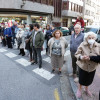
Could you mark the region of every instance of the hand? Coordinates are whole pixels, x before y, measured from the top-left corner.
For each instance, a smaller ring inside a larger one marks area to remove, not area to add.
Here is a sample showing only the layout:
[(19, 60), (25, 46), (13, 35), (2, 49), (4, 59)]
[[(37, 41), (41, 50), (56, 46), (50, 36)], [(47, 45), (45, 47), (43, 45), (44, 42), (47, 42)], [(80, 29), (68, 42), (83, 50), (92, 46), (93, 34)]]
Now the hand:
[(89, 56), (85, 56), (85, 60), (90, 60), (90, 57)]
[(84, 60), (90, 60), (90, 57), (85, 55), (81, 57), (83, 61)]

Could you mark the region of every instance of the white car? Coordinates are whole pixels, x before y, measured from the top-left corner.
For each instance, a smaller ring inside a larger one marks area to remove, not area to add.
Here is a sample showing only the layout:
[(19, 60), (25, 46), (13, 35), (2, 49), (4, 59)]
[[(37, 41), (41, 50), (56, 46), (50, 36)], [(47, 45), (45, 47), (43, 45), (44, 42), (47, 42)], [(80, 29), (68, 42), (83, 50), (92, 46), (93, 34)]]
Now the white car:
[(89, 25), (91, 26), (86, 26), (84, 30), (84, 33), (90, 32), (91, 31), (95, 33), (96, 35), (97, 33), (97, 42), (99, 42), (100, 44), (100, 26), (99, 26)]

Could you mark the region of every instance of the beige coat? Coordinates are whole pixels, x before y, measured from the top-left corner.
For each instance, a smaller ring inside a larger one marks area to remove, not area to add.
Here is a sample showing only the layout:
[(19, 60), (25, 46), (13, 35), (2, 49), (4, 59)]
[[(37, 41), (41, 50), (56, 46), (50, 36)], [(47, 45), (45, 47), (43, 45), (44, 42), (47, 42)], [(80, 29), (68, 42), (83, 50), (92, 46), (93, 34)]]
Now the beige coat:
[(76, 62), (79, 67), (84, 70), (88, 72), (90, 72), (94, 71), (97, 67), (98, 66), (100, 66), (99, 64), (92, 61), (88, 61), (80, 60), (80, 56), (86, 55), (87, 56), (95, 56), (100, 55), (100, 44), (96, 42), (94, 44), (92, 49), (90, 49), (89, 44), (88, 45), (87, 41), (83, 41), (85, 42), (82, 42), (78, 48), (77, 53), (76, 51), (75, 55), (77, 59), (77, 62)]
[(24, 30), (18, 31), (16, 35), (17, 40), (18, 38), (22, 38), (22, 43), (21, 43), (19, 48), (21, 48), (19, 49), (25, 48), (25, 38), (24, 31), (22, 31)]
[[(61, 37), (60, 40), (61, 47), (62, 49), (61, 48), (62, 52), (62, 55), (63, 57), (66, 51), (66, 49), (68, 45), (67, 40), (63, 37)], [(48, 45), (50, 50), (50, 55), (51, 57), (52, 48), (54, 41), (55, 43), (55, 38), (54, 37), (52, 38), (48, 41)]]

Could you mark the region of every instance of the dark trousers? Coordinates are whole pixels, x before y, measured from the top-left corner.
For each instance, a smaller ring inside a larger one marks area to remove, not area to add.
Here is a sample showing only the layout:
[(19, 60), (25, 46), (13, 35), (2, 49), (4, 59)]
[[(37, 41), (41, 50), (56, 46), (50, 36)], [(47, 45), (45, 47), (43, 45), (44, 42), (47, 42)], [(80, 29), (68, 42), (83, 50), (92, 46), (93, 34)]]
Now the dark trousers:
[(12, 44), (11, 41), (12, 43), (12, 38), (10, 37), (5, 37), (7, 38), (7, 42), (8, 48), (12, 48)]
[(47, 40), (47, 42), (46, 46), (47, 44), (46, 53), (48, 53), (48, 47), (49, 49), (48, 45), (48, 41), (50, 40)]
[(6, 39), (4, 37), (2, 40), (2, 46), (6, 46)]
[(33, 59), (32, 57), (33, 51), (32, 53), (32, 48), (29, 48), (30, 58), (30, 60), (34, 60), (34, 56), (33, 54)]
[(72, 63), (73, 70), (73, 74), (77, 74), (77, 63), (76, 65), (77, 58), (74, 56), (76, 55), (71, 53)]
[[(34, 59), (36, 64), (38, 59), (39, 59), (39, 62), (38, 63), (39, 63), (39, 67), (42, 67), (42, 56), (41, 56), (41, 48), (35, 48), (35, 47), (33, 47)], [(37, 58), (39, 58), (37, 59)]]
[(21, 49), (20, 50), (20, 55), (21, 53), (24, 57), (25, 53), (23, 48)]
[(13, 35), (12, 40), (13, 46), (15, 43), (15, 37)]

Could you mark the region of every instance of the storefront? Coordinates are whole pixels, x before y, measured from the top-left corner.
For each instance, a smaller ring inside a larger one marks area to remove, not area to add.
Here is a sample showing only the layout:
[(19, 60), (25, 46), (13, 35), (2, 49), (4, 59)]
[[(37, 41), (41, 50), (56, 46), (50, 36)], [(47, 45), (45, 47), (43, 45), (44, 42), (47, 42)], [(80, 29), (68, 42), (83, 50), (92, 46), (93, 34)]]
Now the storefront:
[[(13, 14), (0, 14), (0, 22), (1, 24), (3, 20), (3, 22), (13, 21), (11, 22), (16, 21), (19, 23), (25, 24), (26, 23), (27, 25), (27, 15), (23, 15)], [(42, 24), (46, 24), (47, 22), (47, 17), (45, 16), (36, 16), (32, 15), (31, 17), (32, 21), (32, 23), (38, 23), (42, 25)]]

